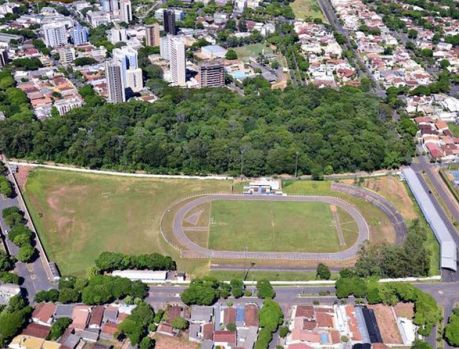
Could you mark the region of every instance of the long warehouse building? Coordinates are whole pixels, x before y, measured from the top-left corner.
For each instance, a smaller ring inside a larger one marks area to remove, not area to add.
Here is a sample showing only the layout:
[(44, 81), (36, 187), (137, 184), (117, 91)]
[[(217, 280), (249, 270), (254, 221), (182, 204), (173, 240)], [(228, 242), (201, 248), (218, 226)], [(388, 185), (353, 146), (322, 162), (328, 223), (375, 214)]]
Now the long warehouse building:
[(425, 190), (415, 172), (410, 168), (406, 168), (401, 171), (409, 187), (421, 209), (425, 218), (432, 229), (440, 245), (441, 263), (441, 268), (451, 269), (452, 270), (457, 271), (457, 246), (455, 241), (448, 228), (433, 204), (431, 198)]

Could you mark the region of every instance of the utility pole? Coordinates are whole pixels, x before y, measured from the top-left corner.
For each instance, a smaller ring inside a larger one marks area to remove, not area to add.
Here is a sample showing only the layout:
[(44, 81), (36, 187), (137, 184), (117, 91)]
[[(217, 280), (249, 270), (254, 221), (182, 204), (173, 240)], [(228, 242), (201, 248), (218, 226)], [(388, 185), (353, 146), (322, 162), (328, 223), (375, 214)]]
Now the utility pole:
[(296, 151), (296, 157), (295, 172), (295, 178), (299, 177), (298, 176), (298, 161), (299, 153), (300, 152)]
[(241, 155), (241, 168), (240, 175), (241, 179), (243, 176), (243, 172), (244, 160), (243, 156), (245, 151), (244, 147), (243, 149), (242, 147), (240, 151)]

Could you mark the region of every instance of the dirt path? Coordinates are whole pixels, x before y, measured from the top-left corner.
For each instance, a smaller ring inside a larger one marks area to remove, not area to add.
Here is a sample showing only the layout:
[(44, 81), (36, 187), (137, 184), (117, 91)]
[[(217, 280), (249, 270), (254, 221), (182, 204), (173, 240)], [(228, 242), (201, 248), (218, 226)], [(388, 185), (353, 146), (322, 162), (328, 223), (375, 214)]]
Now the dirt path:
[(344, 237), (342, 228), (339, 215), (337, 211), (337, 209), (335, 205), (330, 205), (330, 209), (332, 213), (337, 233), (340, 246), (345, 246), (346, 244)]

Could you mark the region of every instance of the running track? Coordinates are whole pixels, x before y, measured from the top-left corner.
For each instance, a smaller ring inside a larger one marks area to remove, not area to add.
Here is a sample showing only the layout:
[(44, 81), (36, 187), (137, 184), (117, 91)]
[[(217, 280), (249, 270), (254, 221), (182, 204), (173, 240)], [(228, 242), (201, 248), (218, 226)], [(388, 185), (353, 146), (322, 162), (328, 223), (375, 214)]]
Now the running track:
[[(369, 239), (369, 228), (362, 214), (351, 204), (339, 198), (328, 196), (254, 196), (235, 194), (217, 194), (202, 196), (186, 203), (179, 209), (174, 217), (173, 224), (173, 233), (176, 239), (184, 249), (181, 254), (185, 257), (202, 258), (235, 259), (281, 260), (343, 260), (353, 258), (357, 253), (364, 242)], [(265, 252), (243, 251), (233, 251), (213, 250), (200, 246), (189, 239), (186, 235), (182, 225), (185, 218), (191, 210), (198, 206), (216, 200), (239, 200), (262, 201), (312, 202), (321, 202), (340, 207), (344, 210), (356, 221), (358, 228), (358, 237), (356, 242), (349, 248), (340, 252), (328, 253), (288, 252)]]

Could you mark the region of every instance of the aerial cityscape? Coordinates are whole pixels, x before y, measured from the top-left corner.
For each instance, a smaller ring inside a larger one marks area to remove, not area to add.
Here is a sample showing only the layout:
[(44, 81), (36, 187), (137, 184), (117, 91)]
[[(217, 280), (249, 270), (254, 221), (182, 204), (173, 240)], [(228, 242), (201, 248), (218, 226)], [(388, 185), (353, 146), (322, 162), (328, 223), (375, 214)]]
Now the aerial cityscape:
[(18, 349), (442, 349), (459, 348), (459, 0), (0, 0), (0, 348)]

